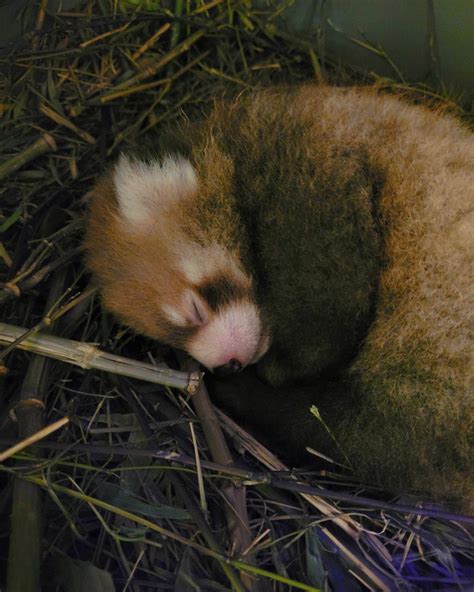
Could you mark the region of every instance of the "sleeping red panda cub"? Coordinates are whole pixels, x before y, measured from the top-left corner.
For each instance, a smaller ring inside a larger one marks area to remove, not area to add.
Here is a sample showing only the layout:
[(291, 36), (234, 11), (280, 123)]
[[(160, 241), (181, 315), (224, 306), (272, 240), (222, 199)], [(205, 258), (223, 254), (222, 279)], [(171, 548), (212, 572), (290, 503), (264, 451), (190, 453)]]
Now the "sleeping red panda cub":
[[(473, 462), (474, 409), (472, 347), (474, 212), (474, 137), (455, 120), (369, 90), (306, 86), (256, 91), (216, 105), (206, 120), (182, 130), (187, 151), (141, 160), (125, 154), (92, 191), (86, 241), (88, 263), (100, 283), (104, 305), (135, 330), (186, 351), (211, 370), (226, 375), (258, 362), (259, 375), (275, 388), (241, 389), (240, 397), (228, 402), (238, 414), (298, 446), (314, 445), (336, 456), (341, 449), (359, 476), (395, 490), (421, 489), (433, 497), (454, 497), (467, 508), (474, 489)], [(318, 406), (331, 435), (307, 413), (310, 401)], [(281, 387), (301, 380), (314, 386)]]

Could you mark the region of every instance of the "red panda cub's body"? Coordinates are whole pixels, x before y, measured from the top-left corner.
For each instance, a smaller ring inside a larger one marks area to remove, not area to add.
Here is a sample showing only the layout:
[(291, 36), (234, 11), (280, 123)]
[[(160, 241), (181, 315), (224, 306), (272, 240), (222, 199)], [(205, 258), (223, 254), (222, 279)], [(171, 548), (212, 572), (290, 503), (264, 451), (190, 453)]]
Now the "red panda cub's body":
[[(310, 446), (313, 439), (331, 452), (331, 443), (299, 405), (297, 389), (282, 391), (279, 384), (303, 380), (314, 383), (314, 398), (338, 443), (360, 476), (397, 489), (423, 488), (435, 496), (466, 498), (474, 492), (473, 472), (472, 265), (473, 234), (474, 144), (472, 135), (452, 119), (365, 90), (306, 86), (258, 91), (217, 105), (205, 121), (182, 132), (189, 146), (189, 155), (172, 154), (140, 160), (124, 155), (92, 191), (86, 242), (89, 265), (99, 281), (105, 306), (136, 330), (188, 352), (209, 369), (229, 373), (258, 362), (260, 375), (275, 388), (266, 419), (269, 431), (293, 433)], [(340, 395), (317, 394), (328, 376), (340, 377)], [(302, 429), (287, 429), (292, 414), (288, 407), (293, 405)], [(288, 401), (285, 392), (294, 394), (294, 401)], [(239, 400), (230, 403), (239, 413)]]

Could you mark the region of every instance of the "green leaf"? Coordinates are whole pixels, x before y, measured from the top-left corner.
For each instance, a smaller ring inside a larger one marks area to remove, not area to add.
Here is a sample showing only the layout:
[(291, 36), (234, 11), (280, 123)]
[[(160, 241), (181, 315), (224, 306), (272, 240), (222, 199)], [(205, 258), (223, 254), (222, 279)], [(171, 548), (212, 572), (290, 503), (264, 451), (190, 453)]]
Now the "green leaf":
[(309, 581), (313, 586), (325, 589), (325, 585), (327, 578), (327, 572), (324, 566), (324, 563), (321, 552), (321, 545), (315, 529), (306, 531), (306, 562)]
[(102, 484), (97, 493), (97, 497), (104, 501), (127, 511), (151, 518), (161, 518), (173, 520), (189, 520), (191, 517), (187, 510), (164, 505), (151, 504), (140, 499), (131, 493), (122, 489), (114, 484), (108, 483)]
[(0, 234), (6, 232), (21, 216), (23, 210), (23, 206), (20, 206), (0, 225)]

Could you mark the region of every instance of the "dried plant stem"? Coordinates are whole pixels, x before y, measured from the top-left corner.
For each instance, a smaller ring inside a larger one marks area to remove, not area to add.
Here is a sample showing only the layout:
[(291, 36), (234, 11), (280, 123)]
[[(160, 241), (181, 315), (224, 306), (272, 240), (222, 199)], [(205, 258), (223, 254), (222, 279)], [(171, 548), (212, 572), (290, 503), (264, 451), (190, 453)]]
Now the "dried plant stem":
[[(206, 387), (202, 381), (192, 399), (195, 410), (201, 422), (202, 427), (213, 461), (223, 465), (233, 465), (234, 461), (228, 447), (221, 429), (219, 419), (209, 397)], [(252, 545), (246, 501), (246, 487), (242, 485), (236, 485), (229, 482), (222, 489), (223, 493), (227, 500), (229, 505), (226, 509), (227, 521), (232, 545), (235, 555), (240, 556)], [(257, 591), (258, 583), (251, 579), (243, 572), (242, 575), (247, 589)], [(185, 358), (180, 365), (188, 370), (196, 371), (196, 362), (189, 358)], [(253, 556), (249, 555), (246, 559), (252, 563)]]
[(40, 551), (42, 500), (37, 485), (16, 477), (13, 490), (13, 506), (11, 516), (9, 555), (9, 564), (6, 588), (6, 592), (37, 592), (39, 588), (41, 555)]
[(22, 290), (27, 290), (31, 289), (41, 282), (47, 275), (71, 262), (75, 258), (82, 253), (83, 249), (81, 245), (65, 253), (44, 266), (32, 275), (22, 282), (20, 286)]
[(46, 14), (46, 9), (48, 2), (48, 0), (41, 0), (37, 15), (36, 16), (35, 25), (35, 29), (36, 31), (40, 31), (42, 29), (44, 22)]
[(134, 61), (139, 59), (144, 53), (150, 49), (163, 34), (171, 27), (171, 23), (166, 23), (157, 31), (143, 44), (136, 50), (132, 56), (132, 58)]
[(103, 102), (109, 94), (115, 94), (119, 91), (131, 88), (144, 80), (154, 75), (160, 69), (190, 49), (205, 33), (204, 29), (200, 29), (192, 34), (180, 44), (175, 47), (160, 59), (159, 60), (147, 63), (140, 72), (114, 87), (112, 93), (105, 93), (99, 97)]
[[(362, 531), (360, 527), (351, 517), (344, 514), (320, 496), (312, 489), (311, 493), (305, 491), (301, 483), (296, 483), (297, 478), (293, 477), (296, 487), (292, 489), (291, 482), (285, 481), (285, 489), (297, 491), (304, 500), (330, 519), (355, 540), (359, 538)], [(245, 449), (257, 458), (272, 471), (290, 471), (276, 456), (263, 446), (231, 419), (219, 411), (219, 416), (231, 430), (234, 434), (238, 434), (241, 443)], [(330, 538), (344, 556), (370, 581), (371, 585), (375, 585), (377, 590), (386, 592), (390, 590), (377, 571), (373, 569), (363, 557), (357, 555), (328, 529), (320, 525), (321, 530)], [(271, 483), (275, 486), (279, 481), (272, 479)]]
[(94, 295), (98, 291), (98, 287), (91, 284), (86, 288), (77, 296), (62, 306), (57, 311), (50, 315), (50, 318), (54, 321), (58, 319), (73, 309), (77, 306), (85, 301), (89, 301)]
[[(214, 461), (222, 465), (232, 465), (234, 462), (229, 450), (220, 426), (220, 422), (218, 417), (211, 402), (204, 383), (202, 383), (196, 391), (192, 400), (194, 407), (199, 418), (208, 444), (211, 455)], [(197, 365), (191, 358), (186, 358), (182, 356), (181, 366), (187, 370), (192, 372), (196, 371)]]
[(8, 354), (31, 335), (33, 335), (44, 329), (48, 329), (54, 322), (83, 302), (90, 300), (97, 291), (98, 287), (90, 284), (81, 294), (56, 310), (56, 309), (59, 304), (59, 300), (48, 310), (46, 315), (42, 318), (40, 322), (26, 331), (13, 341), (4, 349), (0, 353), (0, 363), (5, 359)]
[[(164, 528), (160, 526), (154, 521), (149, 520), (131, 512), (117, 507), (100, 499), (94, 498), (83, 493), (60, 485), (49, 483), (42, 477), (32, 476), (26, 476), (25, 480), (32, 482), (50, 491), (54, 491), (85, 502), (93, 506), (126, 518), (132, 522), (142, 525), (168, 539), (176, 541), (187, 547), (192, 548), (206, 556), (215, 558), (250, 574), (261, 575), (271, 580), (281, 582), (300, 590), (304, 590), (308, 592), (322, 592), (319, 588), (309, 585), (287, 578), (266, 570), (221, 555), (217, 552), (203, 546), (193, 540), (187, 538), (173, 531)], [(152, 544), (157, 544), (150, 540), (145, 539), (145, 542)]]
[[(221, 465), (211, 461), (201, 460), (202, 468), (256, 484), (270, 485), (276, 488), (297, 493), (305, 493), (327, 499), (347, 502), (358, 507), (369, 507), (377, 510), (430, 517), (440, 520), (453, 521), (468, 524), (474, 524), (474, 517), (445, 511), (434, 508), (425, 508), (403, 504), (386, 502), (348, 493), (323, 489), (296, 481), (292, 471), (287, 472), (291, 480), (284, 480), (279, 470), (276, 477), (271, 472), (267, 473), (240, 468), (236, 466)], [(135, 456), (150, 459), (159, 459), (172, 463), (177, 463), (187, 467), (195, 467), (195, 459), (191, 456), (173, 451), (162, 451), (155, 449), (148, 449), (114, 446), (86, 444), (66, 444), (55, 442), (38, 442), (37, 447), (41, 449), (66, 451), (98, 457), (118, 457)], [(11, 445), (12, 439), (0, 437), (0, 444)]]
[(183, 0), (175, 0), (174, 13), (175, 17), (179, 17), (175, 21), (172, 28), (172, 32), (170, 42), (170, 48), (174, 48), (178, 41), (180, 34), (181, 28), (181, 24), (179, 18), (182, 15), (184, 6), (183, 4)]
[[(7, 592), (38, 592), (40, 579), (42, 527), (42, 493), (40, 488), (19, 478), (14, 478), (13, 490), (7, 581)], [(43, 357), (33, 356), (29, 363), (27, 371), (21, 387), (19, 400), (14, 409), (15, 416), (18, 424), (18, 433), (21, 441), (0, 455), (0, 462), (4, 462), (10, 456), (42, 439), (68, 422), (67, 417), (43, 429), (44, 396), (49, 382), (49, 365)], [(45, 310), (50, 309), (60, 296), (64, 288), (65, 274), (61, 272), (54, 277), (47, 299)], [(26, 559), (28, 568), (24, 569)]]
[(131, 21), (126, 23), (121, 27), (107, 31), (83, 42), (78, 47), (84, 48), (106, 38), (111, 36), (124, 31), (131, 25)]
[[(141, 61), (140, 59), (142, 55), (152, 47), (165, 32), (171, 28), (171, 23), (165, 23), (159, 30), (132, 54), (131, 59), (134, 63), (138, 60), (137, 68), (140, 68)], [(111, 85), (114, 80), (120, 75), (119, 70), (109, 74), (99, 82), (102, 89), (106, 85)], [(69, 110), (72, 115), (80, 113), (83, 108), (83, 99), (80, 102), (70, 107)], [(93, 85), (83, 93), (86, 98), (90, 97), (100, 91), (97, 85)], [(89, 105), (99, 104), (107, 102), (107, 99), (103, 101), (99, 99), (86, 100), (86, 104)]]
[[(36, 15), (35, 24), (35, 29), (36, 33), (40, 33), (43, 27), (46, 15), (46, 11), (48, 0), (40, 0), (39, 5), (38, 11)], [(39, 41), (39, 37), (40, 36), (36, 35), (32, 42), (32, 46), (35, 51), (38, 47)]]
[(226, 0), (212, 0), (206, 4), (201, 6), (194, 11), (193, 14), (197, 15), (207, 11), (216, 6), (224, 2)]
[(159, 80), (143, 84), (137, 85), (133, 87), (125, 89), (115, 91), (99, 97), (99, 99), (95, 99), (90, 101), (91, 105), (99, 103), (100, 104), (105, 104), (108, 102), (117, 100), (117, 99), (126, 97), (130, 95), (146, 91), (155, 88), (162, 86), (170, 85), (171, 81), (171, 78), (164, 78)]
[(49, 151), (55, 151), (57, 148), (55, 141), (50, 134), (45, 133), (29, 147), (16, 155), (4, 163), (0, 165), (0, 181), (16, 171), (26, 163)]
[[(33, 288), (45, 278), (50, 273), (64, 266), (71, 261), (82, 252), (82, 246), (75, 248), (52, 261), (31, 275), (29, 274), (43, 261), (51, 247), (49, 242), (40, 254), (35, 261), (24, 271), (25, 265), (15, 278), (4, 284), (0, 294), (0, 304), (4, 301), (16, 297), (20, 297), (22, 292)], [(23, 278), (29, 275), (26, 279)]]
[(91, 144), (95, 144), (96, 142), (95, 138), (87, 132), (79, 128), (73, 123), (69, 120), (50, 108), (45, 105), (40, 106), (40, 111), (50, 119), (56, 123), (65, 127), (71, 130), (87, 143)]
[(50, 326), (51, 322), (50, 317), (44, 317), (38, 324), (31, 328), (27, 330), (0, 352), (0, 362), (3, 362), (8, 355), (15, 349), (20, 346), (21, 343), (26, 340), (32, 335)]
[[(204, 538), (211, 549), (222, 555), (222, 550), (212, 531), (209, 527), (202, 513), (192, 497), (189, 494), (178, 475), (172, 473), (170, 476), (174, 486), (183, 500), (194, 521), (202, 533)], [(246, 592), (234, 569), (224, 561), (218, 560), (221, 566), (235, 592)]]
[[(386, 62), (393, 72), (395, 81), (371, 73), (358, 77), (327, 61), (325, 31), (294, 33), (280, 28), (282, 14), (295, 0), (276, 3), (222, 0), (171, 0), (167, 2), (107, 0), (88, 2), (85, 10), (63, 12), (56, 1), (38, 0), (31, 11), (34, 29), (31, 43), (8, 48), (0, 60), (5, 67), (5, 97), (0, 100), (4, 140), (0, 165), (3, 217), (0, 223), (0, 300), (6, 321), (19, 329), (0, 345), (0, 363), (17, 346), (30, 345), (32, 353), (15, 355), (10, 373), (0, 377), (5, 396), (0, 411), (0, 452), (44, 428), (43, 410), (54, 413), (47, 423), (68, 415), (69, 392), (79, 393), (77, 417), (55, 434), (37, 442), (0, 465), (4, 480), (11, 479), (14, 500), (12, 531), (19, 585), (9, 585), (8, 592), (36, 592), (43, 510), (37, 484), (66, 506), (64, 515), (50, 521), (42, 557), (45, 561), (66, 527), (96, 543), (92, 557), (81, 543), (67, 549), (71, 559), (90, 559), (113, 576), (130, 576), (119, 588), (128, 591), (156, 587), (156, 552), (168, 571), (192, 577), (195, 570), (204, 587), (242, 592), (248, 582), (242, 572), (251, 573), (259, 591), (297, 589), (285, 576), (306, 582), (315, 544), (331, 545), (330, 564), (322, 556), (321, 569), (345, 577), (365, 591), (415, 586), (471, 586), (472, 540), (468, 532), (474, 518), (447, 512), (438, 507), (393, 503), (387, 492), (364, 490), (341, 473), (289, 470), (249, 435), (218, 417), (235, 463), (228, 453), (204, 393), (191, 397), (191, 407), (180, 408), (152, 384), (133, 382), (135, 407), (130, 404), (146, 438), (142, 438), (117, 393), (125, 395), (127, 380), (113, 372), (189, 389), (189, 374), (170, 372), (98, 351), (92, 346), (116, 341), (115, 327), (92, 306), (95, 287), (85, 287), (78, 246), (86, 199), (82, 199), (110, 155), (149, 142), (184, 118), (201, 119), (221, 93), (232, 95), (246, 86), (266, 86), (278, 80), (331, 82), (376, 82), (377, 88), (412, 95), (414, 87), (405, 82), (389, 54), (364, 40), (346, 39)], [(119, 507), (126, 498), (187, 510), (186, 518), (150, 518), (148, 523)], [(36, 347), (53, 322), (57, 336), (85, 341), (83, 345), (63, 340), (58, 358), (67, 364), (51, 363)], [(119, 338), (118, 353), (145, 361), (149, 343), (128, 333)], [(110, 480), (122, 491), (115, 508), (85, 496)], [(454, 100), (421, 84), (418, 99), (440, 102), (440, 109), (459, 109)], [(64, 270), (69, 284), (49, 307), (43, 310), (49, 288)], [(433, 73), (437, 74), (433, 19), (428, 13), (427, 49)], [(42, 403), (42, 385), (53, 368), (58, 383), (48, 390), (52, 399)], [(163, 541), (152, 523), (183, 537)], [(275, 574), (258, 575), (249, 553)], [(80, 368), (94, 366), (111, 372), (101, 377)], [(246, 512), (251, 512), (249, 546), (245, 546)], [(189, 437), (188, 421), (195, 427), (194, 456)], [(120, 539), (136, 533), (140, 540), (122, 545)], [(82, 510), (95, 507), (93, 523)], [(17, 417), (19, 436), (14, 437), (13, 414)], [(204, 511), (199, 505), (199, 494), (208, 504)], [(102, 534), (96, 542), (92, 536), (99, 528)], [(71, 490), (55, 488), (72, 482)], [(174, 586), (186, 588), (184, 578)], [(41, 471), (50, 471), (39, 483)], [(55, 512), (51, 503), (47, 518)]]
[[(15, 286), (13, 290), (18, 297), (21, 291), (17, 286), (29, 275), (31, 275), (44, 259), (55, 243), (72, 234), (82, 227), (83, 223), (82, 219), (77, 219), (65, 226), (48, 237), (43, 238), (31, 252), (15, 276), (6, 284), (10, 287)], [(0, 293), (0, 303), (2, 298)]]
[[(204, 515), (192, 496), (188, 492), (182, 481), (181, 475), (170, 472), (169, 478), (178, 492), (186, 507), (209, 547), (223, 556), (221, 547), (214, 534), (207, 523)], [(149, 426), (148, 421), (140, 405), (138, 405), (133, 392), (129, 387), (124, 387), (122, 391), (128, 403), (133, 410), (144, 435), (150, 443), (157, 440), (155, 432)], [(219, 560), (221, 567), (232, 586), (234, 592), (245, 592), (236, 572), (225, 562)], [(131, 453), (130, 457), (135, 456)]]
[(201, 372), (186, 373), (159, 368), (152, 365), (103, 352), (93, 345), (44, 334), (30, 335), (25, 339), (20, 341), (21, 337), (29, 331), (23, 328), (9, 325), (5, 323), (0, 323), (0, 344), (9, 345), (14, 341), (18, 340), (17, 347), (25, 351), (29, 351), (75, 365), (85, 369), (96, 369), (143, 380), (153, 383), (177, 388), (193, 394), (201, 381)]
[[(38, 442), (42, 439), (53, 433), (69, 423), (69, 417), (65, 417), (39, 430), (30, 436), (23, 439), (0, 454), (0, 462), (4, 462), (13, 455)], [(42, 409), (39, 406), (38, 409)]]
[(44, 259), (47, 254), (56, 243), (74, 233), (83, 227), (83, 222), (82, 217), (74, 220), (47, 237), (42, 238), (31, 252), (14, 278), (10, 280), (10, 284), (19, 284), (26, 276), (30, 275), (33, 271)]

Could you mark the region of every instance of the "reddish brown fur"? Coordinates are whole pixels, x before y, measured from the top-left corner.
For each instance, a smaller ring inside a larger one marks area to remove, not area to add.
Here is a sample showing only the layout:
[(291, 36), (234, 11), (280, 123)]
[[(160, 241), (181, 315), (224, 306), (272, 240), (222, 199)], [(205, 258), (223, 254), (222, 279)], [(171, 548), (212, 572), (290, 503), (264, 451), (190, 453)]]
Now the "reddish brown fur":
[[(187, 285), (185, 278), (179, 274), (170, 258), (161, 234), (152, 233), (143, 235), (131, 232), (125, 232), (118, 217), (116, 196), (110, 173), (98, 183), (92, 195), (94, 212), (94, 223), (88, 227), (87, 250), (96, 255), (88, 258), (89, 266), (101, 281), (102, 297), (106, 307), (117, 314), (125, 324), (133, 325), (137, 331), (144, 333), (164, 342), (168, 342), (174, 327), (159, 314), (159, 304), (163, 294), (173, 302), (175, 298)], [(149, 253), (158, 253), (160, 261), (158, 276)], [(157, 294), (155, 286), (160, 286), (160, 294)], [(130, 267), (135, 273), (129, 272)]]
[[(169, 300), (179, 307), (178, 296), (189, 284), (176, 264), (176, 253), (170, 253), (170, 245), (181, 245), (191, 238), (197, 244), (222, 244), (229, 255), (208, 282), (221, 275), (241, 284), (250, 301), (256, 299), (271, 330), (272, 347), (260, 366), (267, 380), (276, 386), (288, 379), (311, 378), (317, 382), (321, 372), (347, 360), (355, 345), (358, 354), (344, 371), (345, 389), (334, 398), (313, 395), (329, 427), (360, 476), (397, 489), (423, 488), (435, 496), (462, 496), (465, 507), (474, 494), (473, 292), (474, 212), (474, 143), (472, 134), (453, 119), (365, 90), (307, 86), (290, 90), (273, 89), (242, 96), (231, 104), (220, 103), (193, 135), (192, 158), (200, 189), (157, 219), (157, 232), (142, 233), (128, 230), (118, 218), (116, 201), (110, 176), (101, 181), (92, 193), (92, 210), (86, 242), (90, 266), (101, 281), (105, 305), (137, 330), (174, 345), (186, 343), (162, 316), (161, 303)], [(262, 402), (266, 420), (280, 433), (293, 432), (307, 443), (325, 439), (298, 401), (287, 401), (285, 390), (282, 403), (273, 410), (271, 401)], [(255, 416), (255, 397), (251, 394), (246, 417)]]

